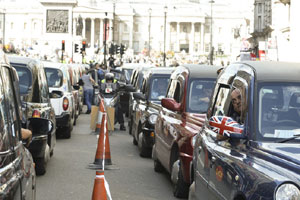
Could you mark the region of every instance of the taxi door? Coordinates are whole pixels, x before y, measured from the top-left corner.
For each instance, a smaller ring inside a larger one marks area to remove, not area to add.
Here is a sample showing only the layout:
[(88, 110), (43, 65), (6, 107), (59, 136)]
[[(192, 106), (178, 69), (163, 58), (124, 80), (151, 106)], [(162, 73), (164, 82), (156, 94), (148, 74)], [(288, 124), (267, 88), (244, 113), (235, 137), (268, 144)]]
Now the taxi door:
[[(173, 142), (175, 141), (179, 132), (178, 128), (181, 126), (181, 114), (163, 107), (162, 108), (160, 113), (159, 126), (160, 130), (156, 131), (156, 151), (159, 152), (157, 155), (158, 158), (164, 166), (165, 168), (170, 170), (170, 159), (172, 147)], [(170, 84), (169, 89), (167, 92), (167, 98), (172, 98), (178, 103), (182, 102), (181, 101), (182, 93), (183, 93), (182, 88), (183, 88), (178, 80), (174, 79), (172, 79)]]

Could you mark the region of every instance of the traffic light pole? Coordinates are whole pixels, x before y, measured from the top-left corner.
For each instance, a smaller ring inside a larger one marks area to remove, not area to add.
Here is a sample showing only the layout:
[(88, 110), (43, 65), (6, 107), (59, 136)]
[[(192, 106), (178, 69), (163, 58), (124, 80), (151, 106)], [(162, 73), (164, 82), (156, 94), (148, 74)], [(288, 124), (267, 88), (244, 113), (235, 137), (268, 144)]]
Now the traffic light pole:
[[(107, 34), (107, 17), (105, 17), (105, 23), (104, 28), (105, 26), (104, 31), (104, 66), (107, 67), (106, 54), (107, 54), (106, 50), (106, 46)], [(105, 12), (105, 16), (107, 16), (107, 12)]]

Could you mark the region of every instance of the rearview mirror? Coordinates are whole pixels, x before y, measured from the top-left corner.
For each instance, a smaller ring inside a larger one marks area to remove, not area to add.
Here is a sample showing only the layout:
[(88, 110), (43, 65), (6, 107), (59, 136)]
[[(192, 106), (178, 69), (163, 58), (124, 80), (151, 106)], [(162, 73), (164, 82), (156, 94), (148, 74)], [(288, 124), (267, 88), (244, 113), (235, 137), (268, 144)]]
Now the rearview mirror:
[(176, 102), (175, 99), (171, 98), (162, 98), (161, 103), (162, 106), (170, 110), (178, 112), (181, 111), (181, 103)]
[(223, 136), (230, 138), (240, 139), (244, 139), (246, 138), (243, 133), (244, 125), (239, 124), (239, 123), (232, 118), (231, 117), (223, 116), (212, 116), (209, 120), (209, 125), (211, 129), (211, 130), (220, 135)]

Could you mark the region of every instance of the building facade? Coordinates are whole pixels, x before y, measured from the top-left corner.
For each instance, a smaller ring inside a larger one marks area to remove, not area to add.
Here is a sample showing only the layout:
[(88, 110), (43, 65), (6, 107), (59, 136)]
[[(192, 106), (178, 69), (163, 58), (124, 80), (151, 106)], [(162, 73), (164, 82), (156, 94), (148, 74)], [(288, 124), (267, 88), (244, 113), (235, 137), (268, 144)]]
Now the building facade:
[(88, 54), (103, 53), (104, 41), (108, 47), (111, 43), (124, 44), (135, 54), (158, 56), (165, 51), (168, 56), (183, 53), (191, 58), (207, 58), (213, 46), (215, 58), (230, 60), (234, 60), (241, 50), (249, 48), (247, 39), (252, 31), (253, 20), (252, 0), (246, 1), (244, 7), (236, 7), (238, 0), (216, 0), (211, 3), (194, 0), (178, 0), (167, 3), (156, 0), (149, 1), (135, 0), (129, 1), (77, 0), (65, 0), (61, 1), (47, 0), (33, 0), (24, 2), (20, 0), (0, 0), (2, 9), (5, 14), (4, 28), (0, 29), (4, 36), (2, 40), (7, 45), (12, 45), (16, 48), (23, 49), (34, 49), (40, 54), (50, 54), (61, 50), (61, 41), (65, 41), (65, 54), (71, 57), (80, 57), (79, 52), (74, 52), (74, 44), (81, 46), (82, 41), (86, 41)]

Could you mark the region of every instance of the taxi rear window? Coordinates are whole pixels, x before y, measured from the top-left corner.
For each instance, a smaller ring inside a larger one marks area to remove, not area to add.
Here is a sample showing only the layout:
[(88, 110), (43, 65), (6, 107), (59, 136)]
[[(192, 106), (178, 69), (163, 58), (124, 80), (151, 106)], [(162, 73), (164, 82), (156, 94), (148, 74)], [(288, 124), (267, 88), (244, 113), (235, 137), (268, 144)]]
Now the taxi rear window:
[(45, 69), (46, 75), (48, 83), (48, 86), (51, 87), (61, 87), (63, 82), (62, 79), (63, 81), (63, 76), (62, 71), (58, 69), (46, 68)]
[(30, 70), (26, 67), (14, 66), (14, 67), (16, 70), (19, 77), (19, 82), (20, 94), (28, 94), (28, 92), (29, 90), (32, 85), (32, 75)]

